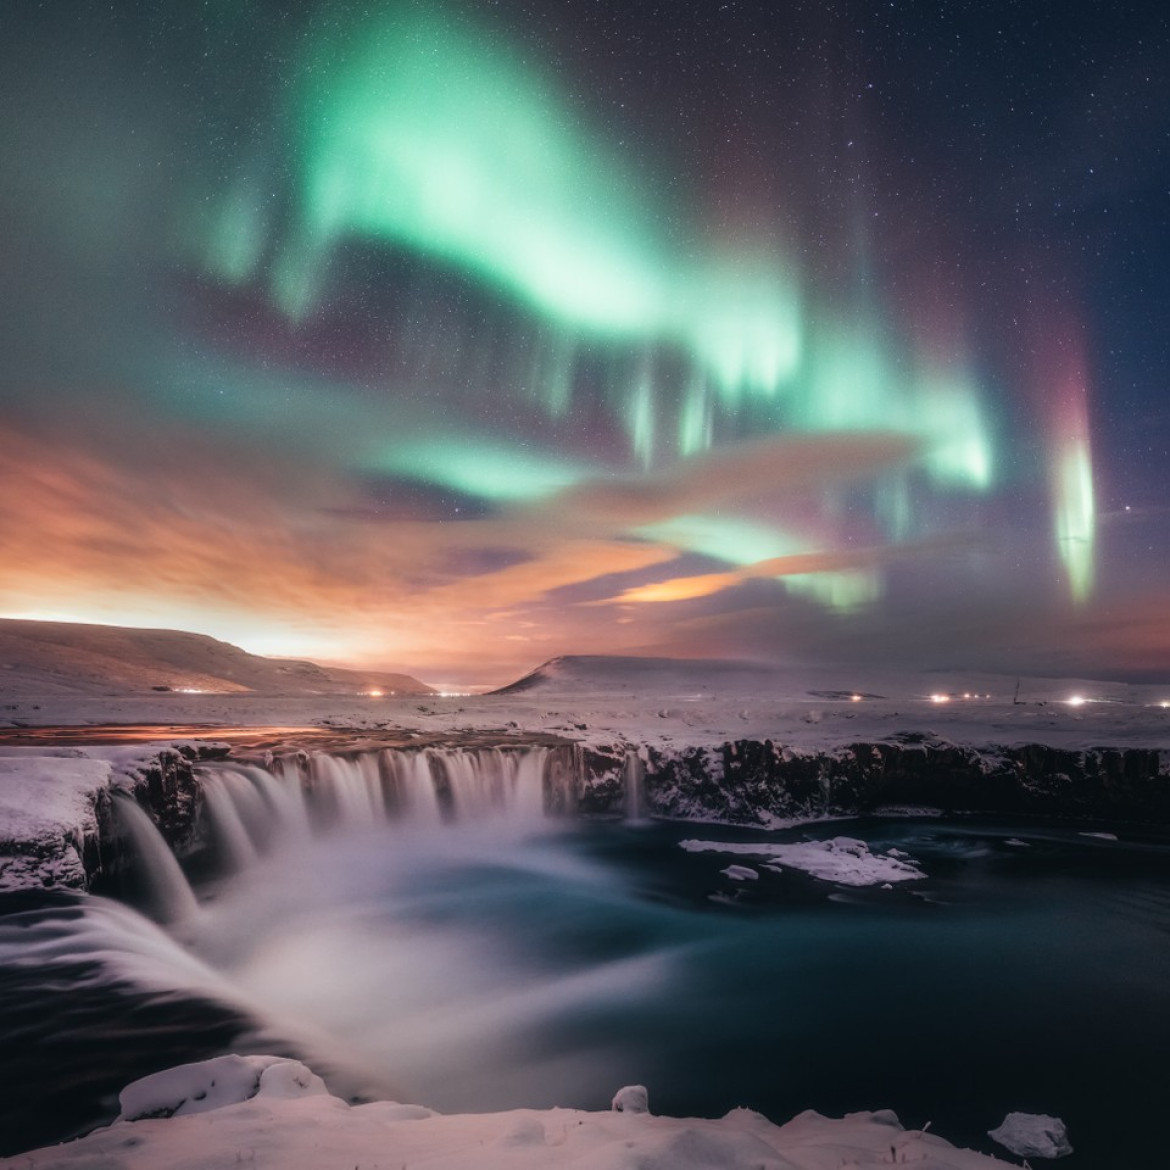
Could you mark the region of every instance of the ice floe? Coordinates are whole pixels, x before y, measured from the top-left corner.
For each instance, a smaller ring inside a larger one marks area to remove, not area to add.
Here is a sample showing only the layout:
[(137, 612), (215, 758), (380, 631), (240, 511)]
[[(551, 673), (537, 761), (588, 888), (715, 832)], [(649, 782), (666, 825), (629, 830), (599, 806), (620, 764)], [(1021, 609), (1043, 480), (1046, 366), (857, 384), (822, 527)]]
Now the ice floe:
[(899, 850), (897, 855), (872, 853), (865, 841), (839, 836), (828, 840), (785, 844), (765, 842), (730, 842), (690, 839), (680, 842), (680, 847), (689, 852), (711, 852), (746, 855), (768, 859), (765, 868), (781, 870), (787, 868), (800, 870), (820, 879), (857, 887), (920, 879), (926, 876), (915, 863)]

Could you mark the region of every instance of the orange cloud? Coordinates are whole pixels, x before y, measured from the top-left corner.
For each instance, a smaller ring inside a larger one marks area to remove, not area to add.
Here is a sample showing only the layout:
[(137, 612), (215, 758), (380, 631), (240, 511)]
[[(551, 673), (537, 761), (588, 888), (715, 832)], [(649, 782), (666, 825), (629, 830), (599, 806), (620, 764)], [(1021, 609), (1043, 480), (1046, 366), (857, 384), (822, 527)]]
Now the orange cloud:
[[(690, 600), (712, 595), (752, 579), (778, 578), (824, 572), (838, 572), (875, 567), (898, 557), (921, 554), (928, 546), (907, 544), (856, 549), (805, 553), (767, 559), (724, 572), (674, 578), (626, 589), (619, 595), (588, 603), (592, 605), (605, 605), (631, 603), (655, 603)], [(929, 545), (930, 549), (937, 549), (938, 542)]]
[[(519, 515), (455, 524), (401, 522), (375, 526), (344, 515), (347, 487), (337, 477), (303, 462), (289, 468), (241, 449), (199, 444), (155, 424), (150, 445), (128, 442), (110, 458), (83, 442), (7, 429), (0, 442), (0, 614), (188, 628), (232, 640), (265, 653), (311, 655), (325, 660), (383, 666), (457, 668), (469, 661), (509, 660), (499, 644), (510, 630), (484, 620), (497, 611), (537, 607), (548, 592), (605, 575), (646, 569), (674, 557), (674, 549), (649, 543), (615, 540)], [(459, 574), (450, 569), (453, 551), (517, 549), (526, 559), (495, 571)], [(533, 645), (555, 636), (561, 615), (549, 607), (533, 619)], [(514, 669), (532, 665), (517, 645)]]

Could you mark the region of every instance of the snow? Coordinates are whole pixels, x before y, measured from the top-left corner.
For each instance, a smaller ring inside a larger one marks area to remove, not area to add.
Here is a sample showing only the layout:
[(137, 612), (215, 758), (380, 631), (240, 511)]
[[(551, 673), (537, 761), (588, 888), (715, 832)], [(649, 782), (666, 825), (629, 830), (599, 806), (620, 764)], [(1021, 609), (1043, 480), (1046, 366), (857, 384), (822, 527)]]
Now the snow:
[[(830, 751), (857, 743), (882, 742), (913, 733), (983, 750), (992, 758), (1005, 749), (1033, 742), (1076, 751), (1098, 747), (1145, 747), (1170, 752), (1170, 708), (1162, 707), (1170, 688), (1072, 679), (1048, 679), (976, 674), (917, 674), (845, 667), (767, 667), (754, 664), (631, 658), (561, 658), (540, 668), (526, 688), (509, 693), (373, 697), (357, 688), (348, 694), (334, 683), (317, 695), (276, 684), (287, 675), (250, 676), (255, 689), (229, 694), (158, 693), (135, 682), (66, 691), (45, 685), (37, 674), (17, 668), (5, 672), (0, 721), (31, 728), (67, 724), (156, 724), (159, 738), (168, 738), (167, 725), (204, 724), (213, 727), (374, 728), (429, 734), (490, 731), (501, 735), (546, 732), (594, 745), (717, 747), (731, 739), (769, 740), (797, 753)], [(1071, 693), (1091, 697), (1075, 709), (1066, 703)], [(946, 703), (931, 702), (932, 693), (956, 696)], [(185, 660), (166, 659), (175, 670)]]
[(649, 1113), (648, 1091), (644, 1085), (632, 1085), (621, 1088), (615, 1095), (611, 1103), (611, 1109), (617, 1112), (638, 1113), (645, 1114)]
[(109, 762), (83, 757), (63, 758), (36, 756), (0, 758), (0, 832), (14, 839), (33, 839), (64, 828), (78, 831), (92, 823), (93, 808), (92, 792), (108, 783), (111, 770)]
[(758, 880), (759, 876), (758, 872), (752, 868), (736, 864), (732, 864), (720, 872), (732, 880), (740, 881), (751, 880)]
[(858, 887), (920, 879), (926, 876), (912, 861), (893, 856), (873, 854), (864, 841), (846, 837), (836, 837), (829, 840), (788, 844), (752, 842), (726, 842), (689, 839), (680, 842), (680, 847), (690, 852), (712, 852), (750, 855), (774, 859), (766, 867), (779, 871), (786, 867), (803, 871), (817, 878), (843, 885)]
[(1104, 831), (1083, 831), (1078, 834), (1083, 837), (1091, 838), (1108, 841), (1118, 841), (1117, 835), (1113, 833)]
[(136, 1083), (158, 1087), (142, 1094), (143, 1100), (174, 1104), (180, 1093), (225, 1077), (236, 1089), (197, 1113), (180, 1111), (168, 1118), (120, 1120), (81, 1139), (0, 1161), (0, 1165), (22, 1170), (90, 1170), (98, 1165), (128, 1170), (209, 1170), (242, 1165), (262, 1170), (318, 1170), (325, 1166), (425, 1170), (756, 1170), (835, 1170), (842, 1166), (872, 1166), (911, 1162), (925, 1170), (993, 1170), (1008, 1164), (989, 1156), (956, 1148), (931, 1133), (904, 1130), (892, 1112), (855, 1113), (834, 1121), (809, 1110), (781, 1127), (752, 1111), (739, 1108), (718, 1119), (658, 1117), (632, 1107), (645, 1102), (645, 1088), (631, 1085), (619, 1091), (612, 1111), (594, 1112), (560, 1108), (480, 1114), (439, 1115), (415, 1106), (382, 1101), (352, 1106), (313, 1087), (287, 1095), (278, 1087), (314, 1076), (300, 1063), (275, 1057), (249, 1057), (229, 1066), (220, 1060), (185, 1066)]
[(999, 1144), (1021, 1157), (1058, 1158), (1073, 1153), (1063, 1121), (1047, 1115), (1012, 1112), (1007, 1115), (999, 1127), (989, 1132), (989, 1136)]
[(180, 1066), (144, 1077), (125, 1087), (119, 1095), (120, 1120), (133, 1121), (145, 1118), (179, 1116), (206, 1112), (260, 1096), (288, 1098), (328, 1093), (324, 1081), (300, 1062), (271, 1056), (242, 1056), (230, 1054), (206, 1061)]
[(30, 754), (0, 757), (0, 892), (52, 884), (81, 888), (86, 882), (81, 857), (85, 839), (96, 837), (95, 791), (109, 783), (111, 768), (109, 762), (75, 755), (63, 758)]

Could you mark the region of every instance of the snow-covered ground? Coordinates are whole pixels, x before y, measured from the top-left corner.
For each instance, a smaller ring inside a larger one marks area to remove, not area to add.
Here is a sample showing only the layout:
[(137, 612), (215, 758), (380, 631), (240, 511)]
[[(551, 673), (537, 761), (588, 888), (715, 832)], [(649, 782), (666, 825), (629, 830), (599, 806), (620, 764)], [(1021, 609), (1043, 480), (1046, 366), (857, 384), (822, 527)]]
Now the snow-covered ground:
[(818, 669), (745, 670), (725, 664), (689, 662), (648, 670), (643, 659), (602, 659), (568, 672), (553, 670), (522, 691), (482, 695), (374, 696), (365, 693), (316, 695), (268, 693), (202, 694), (122, 690), (64, 695), (13, 685), (12, 675), (0, 676), (0, 727), (125, 724), (208, 725), (212, 727), (369, 728), (444, 734), (463, 731), (550, 732), (588, 743), (607, 744), (619, 740), (654, 746), (719, 744), (731, 739), (770, 739), (798, 750), (824, 750), (850, 743), (879, 741), (910, 732), (929, 734), (962, 746), (1041, 744), (1064, 748), (1117, 747), (1170, 749), (1170, 702), (1170, 687), (978, 675), (917, 675)]
[(440, 1115), (419, 1106), (380, 1102), (351, 1106), (329, 1094), (320, 1079), (301, 1063), (275, 1057), (226, 1057), (159, 1073), (122, 1092), (123, 1115), (144, 1119), (119, 1121), (76, 1141), (0, 1160), (0, 1166), (32, 1170), (94, 1170), (97, 1166), (131, 1170), (220, 1170), (241, 1166), (263, 1170), (321, 1170), (326, 1167), (396, 1170), (691, 1170), (817, 1170), (910, 1163), (924, 1170), (992, 1170), (1007, 1163), (972, 1151), (957, 1149), (933, 1133), (904, 1130), (892, 1112), (857, 1113), (833, 1120), (809, 1111), (780, 1127), (749, 1110), (735, 1110), (719, 1119), (657, 1117), (628, 1107), (643, 1096), (632, 1086), (618, 1092), (613, 1112), (588, 1112), (572, 1109), (520, 1110), (483, 1114)]

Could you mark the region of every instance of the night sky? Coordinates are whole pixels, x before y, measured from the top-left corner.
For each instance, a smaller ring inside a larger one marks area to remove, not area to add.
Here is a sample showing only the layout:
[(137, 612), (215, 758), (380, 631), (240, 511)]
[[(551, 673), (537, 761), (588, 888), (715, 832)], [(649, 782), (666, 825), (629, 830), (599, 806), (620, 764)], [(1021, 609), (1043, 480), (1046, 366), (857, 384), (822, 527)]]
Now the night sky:
[(8, 0), (0, 31), (0, 615), (193, 629), (266, 653), (412, 671), (430, 680), (505, 681), (554, 654), (607, 652), (1087, 674), (1138, 680), (1170, 676), (1170, 26), (1161, 5), (1063, 3), (649, 2), (626, 0), (332, 3)]

